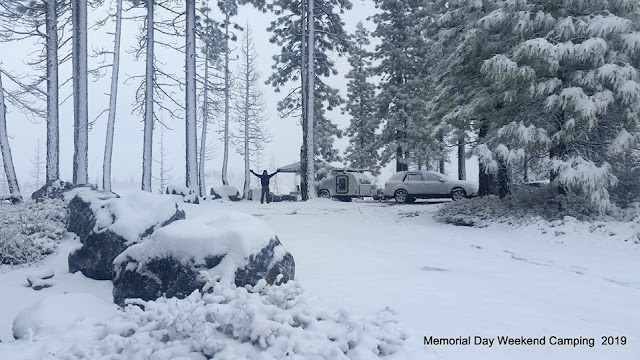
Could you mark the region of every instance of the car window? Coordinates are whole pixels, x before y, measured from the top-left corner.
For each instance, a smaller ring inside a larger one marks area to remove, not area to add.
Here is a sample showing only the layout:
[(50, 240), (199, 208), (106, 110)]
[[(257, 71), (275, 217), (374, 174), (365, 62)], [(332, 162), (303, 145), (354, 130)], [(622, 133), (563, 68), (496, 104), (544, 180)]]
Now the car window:
[(396, 173), (388, 180), (391, 181), (399, 181), (404, 177), (404, 173)]
[(404, 180), (405, 182), (412, 181), (422, 181), (422, 177), (421, 174), (407, 174)]
[(437, 175), (429, 173), (424, 173), (425, 181), (439, 181), (440, 177)]

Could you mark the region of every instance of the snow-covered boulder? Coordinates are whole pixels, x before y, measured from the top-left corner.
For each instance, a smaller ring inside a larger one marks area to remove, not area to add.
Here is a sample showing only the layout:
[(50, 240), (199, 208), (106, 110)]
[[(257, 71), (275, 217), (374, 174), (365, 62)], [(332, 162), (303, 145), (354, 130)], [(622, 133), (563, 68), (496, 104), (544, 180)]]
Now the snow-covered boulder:
[(276, 235), (262, 220), (250, 215), (232, 212), (223, 212), (175, 222), (156, 231), (144, 242), (131, 246), (114, 260), (115, 277), (114, 282), (114, 303), (123, 304), (126, 298), (140, 298), (144, 300), (152, 300), (162, 296), (181, 298), (202, 287), (206, 282), (201, 272), (207, 272), (209, 277), (217, 278), (240, 286), (257, 284), (259, 280), (264, 279), (270, 284), (277, 284), (294, 279), (295, 267), (293, 256), (283, 247)]
[(13, 321), (13, 335), (15, 339), (27, 339), (31, 337), (55, 336), (66, 332), (73, 328), (77, 328), (78, 322), (100, 320), (106, 321), (115, 317), (120, 313), (115, 305), (105, 300), (89, 294), (77, 293), (79, 294), (62, 294), (49, 296), (22, 310)]
[(63, 199), (64, 193), (74, 188), (73, 184), (59, 180), (52, 180), (48, 181), (45, 185), (31, 195), (32, 199), (38, 202), (48, 198), (51, 199)]
[(228, 199), (232, 201), (237, 201), (241, 200), (241, 196), (239, 191), (236, 187), (228, 185), (224, 185), (211, 188), (210, 193), (212, 196), (218, 196), (213, 199), (219, 198)]
[(195, 190), (182, 186), (172, 185), (168, 185), (165, 191), (166, 194), (173, 195), (180, 198), (179, 202), (180, 201), (187, 203), (199, 204), (201, 199), (197, 192)]
[(66, 197), (74, 196), (69, 203), (69, 209), (71, 215), (69, 229), (78, 235), (83, 246), (70, 254), (68, 259), (70, 272), (81, 271), (85, 276), (100, 280), (111, 280), (113, 267), (112, 263), (115, 258), (128, 247), (143, 240), (150, 235), (157, 229), (178, 220), (184, 219), (185, 215), (173, 199), (160, 195), (141, 191), (121, 198), (115, 194), (87, 189), (71, 190)]

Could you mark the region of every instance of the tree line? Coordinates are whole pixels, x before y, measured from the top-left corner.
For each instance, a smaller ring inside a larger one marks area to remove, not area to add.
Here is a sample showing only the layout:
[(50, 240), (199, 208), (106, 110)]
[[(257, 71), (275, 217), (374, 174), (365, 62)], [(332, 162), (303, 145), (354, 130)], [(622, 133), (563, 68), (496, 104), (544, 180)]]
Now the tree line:
[[(128, 19), (143, 21), (135, 56), (146, 63), (146, 75), (127, 79), (140, 81), (134, 108), (144, 120), (142, 190), (151, 191), (152, 139), (159, 109), (185, 121), (185, 186), (205, 192), (204, 165), (207, 152), (207, 124), (212, 113), (222, 113), (224, 143), (221, 183), (228, 184), (227, 173), (230, 144), (245, 156), (245, 170), (251, 152), (261, 148), (269, 136), (259, 129), (264, 106), (259, 92), (260, 81), (254, 65), (241, 66), (236, 80), (245, 85), (232, 94), (234, 78), (230, 74), (230, 45), (245, 28), (234, 21), (240, 5), (250, 4), (275, 16), (268, 29), (271, 42), (280, 48), (266, 82), (282, 95), (277, 107), (280, 116), (299, 119), (302, 130), (301, 163), (303, 200), (315, 197), (315, 159), (345, 162), (354, 167), (371, 169), (374, 173), (393, 160), (396, 172), (415, 168), (444, 171), (450, 149), (457, 149), (458, 178), (466, 179), (466, 158), (475, 154), (480, 162), (480, 195), (508, 196), (512, 182), (549, 178), (561, 195), (572, 191), (602, 209), (609, 207), (610, 190), (634, 168), (638, 157), (638, 113), (640, 109), (640, 22), (640, 3), (623, 0), (536, 1), (528, 0), (373, 0), (377, 11), (370, 19), (375, 28), (371, 33), (360, 23), (352, 35), (346, 32), (343, 17), (353, 6), (349, 0), (219, 0), (213, 9), (207, 1), (115, 0), (115, 40), (110, 64), (112, 80), (105, 150), (103, 187), (108, 190), (118, 79), (120, 25), (123, 11), (142, 10)], [(4, 41), (41, 36), (44, 49), (33, 65), (43, 73), (35, 82), (26, 83), (14, 76), (9, 77), (21, 91), (4, 91), (6, 99), (25, 112), (47, 118), (46, 178), (58, 178), (58, 67), (70, 59), (73, 67), (74, 131), (74, 183), (86, 183), (87, 100), (86, 87), (86, 1), (71, 0), (22, 0), (0, 5), (1, 34)], [(163, 70), (162, 63), (154, 54), (154, 45), (185, 53), (185, 74), (179, 76)], [(350, 65), (346, 99), (329, 81), (338, 74), (335, 61), (345, 55)], [(340, 110), (351, 115), (351, 125), (343, 132), (330, 119), (333, 110)], [(258, 58), (250, 43), (244, 41), (239, 45), (246, 65)], [(241, 140), (230, 138), (230, 117), (240, 118)], [(334, 147), (334, 139), (347, 135), (350, 143), (343, 155)], [(170, 87), (184, 88), (185, 100), (174, 100)], [(59, 57), (58, 51), (69, 41), (73, 44), (71, 53)], [(47, 102), (43, 111), (30, 105), (34, 98)], [(198, 147), (197, 117), (203, 122)], [(182, 43), (164, 41), (167, 37), (183, 39)], [(102, 1), (95, 0), (87, 5), (98, 6)], [(170, 14), (161, 19), (156, 18), (158, 13)]]

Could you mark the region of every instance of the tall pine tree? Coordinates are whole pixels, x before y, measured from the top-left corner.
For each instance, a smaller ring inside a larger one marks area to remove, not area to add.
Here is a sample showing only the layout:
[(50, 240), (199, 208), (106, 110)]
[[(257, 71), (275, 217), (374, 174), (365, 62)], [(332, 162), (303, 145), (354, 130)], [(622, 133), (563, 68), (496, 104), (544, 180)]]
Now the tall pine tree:
[(508, 50), (492, 57), (484, 63), (482, 70), (492, 83), (492, 90), (498, 95), (501, 106), (493, 115), (494, 129), (489, 140), (477, 150), (490, 168), (501, 168), (501, 164), (522, 160), (530, 150), (546, 149), (548, 156), (544, 161), (561, 193), (569, 191), (583, 195), (602, 211), (609, 206), (608, 188), (616, 182), (610, 163), (615, 155), (625, 152), (639, 139), (640, 93), (640, 3), (622, 0), (581, 1), (565, 2), (562, 7), (554, 2), (520, 1), (496, 10), (478, 23), (495, 31), (507, 31), (512, 45)]
[(408, 170), (411, 159), (416, 157), (417, 149), (431, 149), (427, 144), (433, 142), (434, 134), (427, 121), (427, 108), (429, 100), (433, 95), (428, 63), (430, 46), (426, 31), (432, 20), (429, 10), (430, 1), (426, 0), (407, 1), (403, 0), (376, 0), (375, 5), (381, 11), (373, 17), (377, 27), (373, 35), (382, 40), (376, 48), (375, 57), (380, 61), (375, 73), (381, 77), (380, 90), (378, 97), (378, 115), (383, 122), (382, 133), (379, 144), (383, 149), (382, 156), (383, 165), (395, 157), (397, 171)]
[(343, 110), (351, 115), (350, 125), (346, 131), (346, 135), (350, 138), (348, 147), (345, 152), (345, 159), (352, 167), (370, 169), (375, 174), (379, 174), (379, 158), (376, 146), (376, 130), (380, 124), (375, 109), (375, 86), (367, 80), (371, 74), (371, 54), (366, 48), (370, 43), (369, 34), (361, 21), (351, 39), (352, 44), (349, 59), (351, 69), (345, 77), (350, 80), (347, 85), (347, 99)]

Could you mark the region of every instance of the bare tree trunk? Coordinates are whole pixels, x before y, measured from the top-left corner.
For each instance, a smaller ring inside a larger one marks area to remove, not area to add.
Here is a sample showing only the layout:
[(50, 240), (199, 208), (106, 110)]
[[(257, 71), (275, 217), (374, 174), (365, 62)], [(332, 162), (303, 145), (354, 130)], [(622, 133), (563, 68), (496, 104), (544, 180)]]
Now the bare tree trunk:
[(403, 151), (401, 146), (397, 146), (396, 151), (396, 172), (409, 170), (408, 169), (408, 165), (405, 163), (405, 159), (403, 157), (404, 152)]
[(308, 43), (308, 61), (307, 65), (308, 69), (308, 76), (307, 121), (307, 142), (306, 153), (307, 171), (305, 175), (307, 178), (307, 198), (312, 199), (316, 197), (315, 184), (315, 146), (314, 142), (315, 124), (315, 17), (314, 13), (315, 7), (314, 0), (309, 0), (308, 7), (308, 28), (309, 32)]
[(464, 134), (462, 134), (459, 139), (458, 142), (458, 152), (457, 156), (458, 164), (458, 179), (461, 180), (466, 180), (466, 158), (465, 141)]
[(226, 10), (225, 34), (225, 40), (226, 44), (225, 49), (224, 82), (225, 83), (224, 96), (225, 109), (224, 120), (224, 151), (223, 156), (222, 179), (223, 186), (229, 184), (227, 175), (228, 169), (229, 145), (229, 121), (230, 81), (230, 72), (229, 65), (230, 61), (229, 56), (229, 24), (230, 18), (228, 10)]
[(446, 155), (444, 143), (444, 140), (441, 136), (440, 141), (440, 150), (439, 167), (439, 171), (441, 174), (445, 174), (445, 157)]
[(87, 0), (72, 0), (72, 7), (73, 29), (73, 46), (72, 53), (74, 113), (74, 149), (73, 172), (73, 184), (84, 184), (88, 183), (88, 79), (87, 56)]
[(3, 159), (4, 171), (7, 177), (8, 185), (10, 194), (17, 200), (21, 200), (21, 195), (15, 171), (10, 146), (8, 139), (6, 123), (6, 109), (4, 95), (4, 89), (2, 83), (2, 75), (0, 71), (0, 150)]
[(307, 103), (308, 99), (307, 94), (308, 90), (307, 81), (307, 41), (306, 41), (308, 28), (307, 27), (307, 0), (302, 0), (301, 25), (301, 70), (300, 68), (301, 76), (301, 117), (302, 139), (302, 144), (300, 154), (300, 192), (301, 198), (304, 202), (309, 199), (308, 194), (307, 170), (308, 166), (306, 159), (307, 159), (307, 144), (308, 140), (307, 133)]
[(164, 192), (167, 186), (167, 181), (165, 163), (166, 157), (164, 137), (164, 127), (161, 127), (160, 150), (160, 163), (159, 161), (160, 170), (159, 174), (160, 186), (159, 192), (162, 193)]
[(498, 161), (499, 165), (498, 172), (498, 193), (500, 198), (502, 199), (506, 197), (511, 194), (510, 186), (509, 167), (507, 161), (499, 157)]
[(46, 39), (46, 61), (47, 83), (47, 138), (46, 173), (46, 181), (55, 180), (60, 177), (59, 172), (59, 103), (58, 48), (59, 44), (58, 35), (58, 27), (57, 0), (46, 0), (45, 5)]
[(120, 58), (121, 36), (122, 12), (122, 0), (117, 0), (116, 7), (116, 17), (113, 62), (112, 67), (112, 74), (110, 92), (109, 111), (106, 134), (104, 158), (103, 161), (103, 189), (106, 191), (111, 191), (111, 178), (112, 160), (114, 136), (114, 129), (116, 113)]
[(200, 149), (199, 170), (200, 196), (206, 196), (207, 194), (206, 190), (205, 173), (206, 149), (208, 118), (208, 96), (209, 74), (209, 65), (208, 54), (209, 50), (207, 47), (207, 54), (205, 57), (204, 91), (203, 108), (203, 118)]
[(147, 17), (146, 21), (147, 25), (146, 50), (146, 67), (145, 90), (145, 105), (144, 128), (143, 151), (142, 178), (142, 190), (151, 192), (152, 170), (152, 162), (154, 119), (154, 83), (155, 79), (154, 72), (154, 0), (148, 0), (147, 5)]
[(186, 98), (185, 96), (186, 115), (185, 119), (186, 123), (185, 139), (186, 149), (186, 188), (198, 189), (197, 148), (196, 99), (196, 31), (195, 0), (186, 0), (186, 57), (185, 61), (186, 73)]
[[(249, 161), (250, 157), (249, 140), (250, 140), (249, 131), (250, 131), (249, 126), (249, 110), (250, 88), (250, 83), (249, 79), (248, 74), (250, 74), (250, 65), (248, 60), (246, 66), (245, 73), (247, 74), (247, 78), (245, 84), (245, 98), (244, 121), (244, 174), (243, 199), (248, 199), (248, 195), (250, 190), (250, 180), (251, 176), (250, 171), (250, 165)], [(247, 39), (246, 46), (247, 46), (246, 53), (249, 54), (249, 43)]]
[(529, 181), (529, 163), (530, 159), (525, 150), (525, 153), (523, 163), (523, 179), (524, 183), (528, 183)]
[[(482, 197), (490, 195), (492, 191), (492, 185), (493, 179), (492, 175), (487, 172), (485, 166), (482, 164), (480, 164), (479, 169), (479, 187), (478, 196)], [(478, 137), (481, 142), (487, 135), (489, 128), (488, 124), (486, 120), (484, 120), (481, 125), (479, 131)]]

